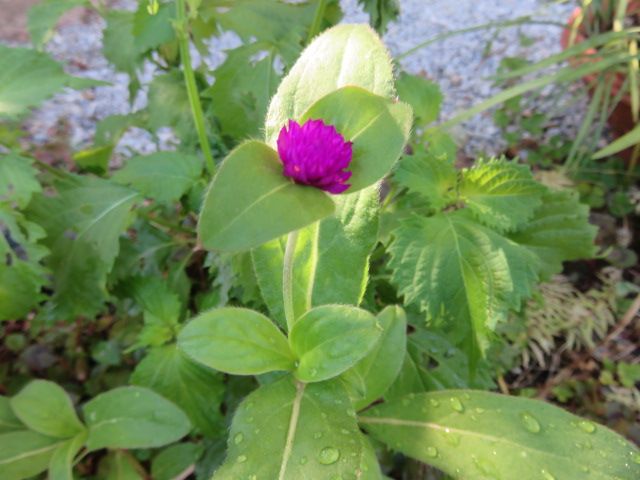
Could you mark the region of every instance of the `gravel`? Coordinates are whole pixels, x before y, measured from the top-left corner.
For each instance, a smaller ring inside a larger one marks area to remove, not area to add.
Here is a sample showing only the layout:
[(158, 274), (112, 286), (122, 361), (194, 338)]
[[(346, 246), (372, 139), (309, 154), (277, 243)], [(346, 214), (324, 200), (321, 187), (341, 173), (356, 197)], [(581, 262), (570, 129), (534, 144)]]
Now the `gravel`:
[[(46, 47), (55, 58), (64, 62), (69, 73), (108, 81), (113, 85), (80, 92), (67, 90), (48, 101), (32, 115), (26, 125), (34, 143), (45, 144), (62, 123), (66, 126), (72, 149), (86, 148), (92, 144), (96, 122), (109, 115), (128, 113), (144, 107), (146, 100), (146, 90), (142, 91), (131, 107), (128, 101), (128, 75), (116, 72), (101, 54), (102, 31), (105, 21), (93, 14), (87, 21), (61, 27)], [(444, 99), (441, 120), (449, 119), (455, 112), (465, 109), (498, 91), (489, 77), (495, 73), (501, 59), (508, 56), (522, 56), (533, 60), (542, 58), (559, 50), (559, 27), (550, 25), (528, 25), (521, 27), (504, 29), (495, 34), (486, 30), (454, 36), (421, 49), (400, 61), (402, 68), (411, 73), (424, 75), (438, 83), (443, 91)], [(397, 22), (390, 24), (384, 39), (394, 55), (398, 55), (427, 40), (444, 33), (490, 22), (506, 20), (529, 14), (537, 20), (564, 21), (569, 15), (574, 5), (536, 0), (401, 0), (401, 15)], [(503, 148), (499, 131), (491, 119), (491, 112), (484, 112), (455, 129), (454, 133), (468, 154), (494, 154)], [(130, 129), (115, 150), (119, 157), (175, 148), (177, 140), (169, 129), (163, 130), (155, 137), (140, 129)], [(231, 32), (211, 41), (211, 55), (204, 60), (211, 67), (218, 65), (225, 59), (224, 50), (237, 46), (240, 40)], [(367, 22), (367, 17), (355, 0), (341, 0), (345, 14), (344, 23)], [(578, 102), (569, 113), (563, 112), (563, 130), (574, 132), (585, 102)], [(542, 110), (552, 109), (557, 102), (548, 93), (537, 100)], [(152, 65), (147, 65), (142, 75), (143, 84), (150, 81), (155, 71)], [(136, 4), (130, 0), (118, 0), (118, 6), (128, 8)], [(523, 35), (534, 40), (533, 45), (525, 46), (520, 40)]]

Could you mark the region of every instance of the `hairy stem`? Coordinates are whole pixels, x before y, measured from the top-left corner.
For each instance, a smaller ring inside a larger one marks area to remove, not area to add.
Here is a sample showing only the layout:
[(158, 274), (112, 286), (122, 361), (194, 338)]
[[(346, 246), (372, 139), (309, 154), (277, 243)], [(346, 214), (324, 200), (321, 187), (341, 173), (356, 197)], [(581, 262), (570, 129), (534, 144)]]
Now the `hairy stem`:
[(283, 292), (284, 310), (288, 331), (292, 331), (291, 330), (295, 321), (295, 316), (293, 302), (293, 271), (294, 255), (298, 237), (299, 231), (297, 230), (289, 233), (285, 250), (283, 270)]
[(179, 45), (180, 55), (188, 97), (200, 145), (202, 151), (205, 158), (207, 169), (210, 175), (215, 174), (215, 165), (209, 142), (207, 136), (203, 112), (192, 66), (189, 48), (188, 22), (186, 12), (185, 0), (176, 0), (176, 25), (175, 27)]

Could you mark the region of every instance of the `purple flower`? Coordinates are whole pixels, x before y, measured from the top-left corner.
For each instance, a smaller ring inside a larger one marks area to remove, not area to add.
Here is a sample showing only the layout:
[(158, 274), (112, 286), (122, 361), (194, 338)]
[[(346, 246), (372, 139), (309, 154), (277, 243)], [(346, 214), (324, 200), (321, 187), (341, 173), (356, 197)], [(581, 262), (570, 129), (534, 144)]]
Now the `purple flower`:
[(344, 137), (336, 130), (334, 126), (325, 124), (322, 120), (308, 120), (301, 126), (295, 121), (289, 120), (288, 125), (284, 126), (280, 132), (277, 142), (279, 156), (284, 166), (283, 175), (293, 179), (296, 183), (313, 186), (334, 194), (342, 193), (351, 186), (345, 182), (351, 177), (352, 172), (345, 171), (352, 159), (352, 142), (345, 141)]

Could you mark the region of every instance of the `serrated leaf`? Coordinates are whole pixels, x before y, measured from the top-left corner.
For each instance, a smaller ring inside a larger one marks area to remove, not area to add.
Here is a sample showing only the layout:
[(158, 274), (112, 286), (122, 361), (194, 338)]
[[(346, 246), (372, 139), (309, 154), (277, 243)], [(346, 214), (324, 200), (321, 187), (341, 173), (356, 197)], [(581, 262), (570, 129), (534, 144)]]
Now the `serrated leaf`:
[(66, 86), (73, 88), (86, 88), (92, 86), (101, 85), (104, 83), (84, 78), (78, 78), (67, 75), (60, 64), (56, 62), (47, 54), (24, 48), (13, 48), (0, 45), (0, 118), (15, 118), (27, 112)]
[(328, 382), (308, 384), (296, 383), (288, 377), (274, 383), (261, 387), (246, 398), (236, 411), (230, 430), (226, 462), (214, 473), (213, 480), (224, 480), (230, 478), (247, 478), (254, 474), (257, 478), (291, 480), (297, 479), (346, 478), (353, 476), (366, 480), (382, 480), (375, 456), (365, 437), (359, 431), (346, 393), (338, 382)]
[(16, 417), (11, 408), (10, 403), (10, 398), (0, 395), (0, 434), (20, 430), (24, 430), (25, 428), (24, 424)]
[(267, 317), (255, 311), (241, 308), (222, 308), (203, 313), (191, 320), (180, 333), (178, 339), (178, 347), (194, 360), (216, 370), (239, 375), (254, 375), (279, 370), (292, 370), (294, 359), (285, 336)]
[(40, 192), (42, 188), (37, 179), (37, 171), (32, 165), (33, 160), (14, 154), (10, 154), (0, 156), (0, 202), (7, 201), (16, 205), (20, 208), (26, 207), (34, 193)]
[(439, 116), (441, 104), (443, 99), (441, 91), (438, 85), (422, 76), (409, 74), (403, 71), (397, 79), (396, 86), (400, 100), (412, 106), (415, 118), (415, 124), (422, 127), (434, 122)]
[(399, 0), (358, 0), (358, 2), (369, 15), (369, 24), (381, 34), (383, 34), (386, 30), (388, 23), (397, 19), (400, 13), (400, 4)]
[(486, 346), (488, 337), (498, 321), (502, 320), (510, 308), (518, 309), (522, 299), (528, 297), (536, 281), (535, 258), (528, 250), (495, 232), (477, 223), (462, 209), (449, 214), (442, 213), (428, 218), (415, 217), (406, 219), (393, 233), (394, 239), (389, 249), (392, 256), (390, 263), (393, 270), (392, 282), (397, 285), (407, 304), (418, 304), (427, 314), (428, 319), (438, 324), (444, 324), (456, 342), (464, 343), (466, 352), (476, 359)]
[(378, 322), (382, 328), (382, 334), (374, 347), (367, 355), (351, 368), (342, 374), (341, 378), (344, 382), (355, 408), (359, 410), (367, 406), (377, 399), (382, 397), (387, 390), (393, 383), (401, 369), (406, 347), (406, 317), (401, 307), (391, 306), (386, 308), (377, 315)]
[(48, 253), (47, 249), (38, 243), (45, 235), (43, 229), (37, 224), (27, 221), (21, 213), (7, 205), (0, 203), (0, 257), (4, 259), (0, 264), (0, 321), (20, 318), (27, 313), (39, 302), (44, 298), (40, 290), (45, 285), (47, 270), (41, 265), (41, 261)]
[(378, 340), (381, 334), (381, 328), (372, 314), (361, 309), (344, 305), (326, 305), (311, 309), (299, 318), (294, 325), (289, 336), (289, 341), (292, 351), (299, 360), (294, 374), (298, 380), (305, 382), (317, 382), (333, 378), (348, 369), (370, 352)]
[(224, 387), (221, 376), (217, 373), (190, 360), (173, 344), (151, 350), (147, 355), (136, 367), (131, 377), (131, 384), (147, 387), (159, 393), (176, 404), (187, 414), (193, 425), (205, 435), (212, 437), (219, 434), (221, 423), (220, 405), (224, 394)]
[(46, 470), (50, 460), (56, 448), (63, 442), (59, 439), (50, 437), (34, 432), (26, 430), (0, 434), (0, 473), (3, 480), (21, 480), (30, 478)]
[(542, 280), (546, 280), (562, 270), (562, 262), (595, 256), (595, 237), (598, 229), (589, 223), (589, 208), (585, 205), (580, 203), (576, 193), (569, 191), (547, 191), (542, 198), (542, 205), (535, 211), (533, 216), (523, 228), (509, 235), (510, 239), (532, 251), (537, 257), (537, 269)]
[(178, 71), (170, 71), (172, 72), (154, 77), (149, 85), (148, 100), (148, 110), (149, 114), (148, 127), (154, 131), (162, 127), (172, 127), (181, 138), (187, 142), (195, 137), (193, 119), (185, 83), (182, 72)]
[(160, 3), (159, 8), (155, 15), (150, 15), (147, 10), (146, 2), (139, 2), (138, 8), (133, 17), (132, 31), (136, 50), (141, 53), (154, 49), (165, 43), (172, 41), (175, 37), (175, 31), (172, 23), (175, 19), (176, 7), (170, 3)]
[(386, 443), (395, 450), (432, 465), (457, 478), (513, 478), (515, 471), (518, 478), (524, 480), (552, 479), (581, 480), (585, 478), (634, 480), (640, 476), (640, 453), (635, 446), (605, 427), (580, 418), (549, 404), (529, 399), (504, 396), (486, 392), (456, 390), (412, 395), (373, 407), (359, 418), (361, 425), (377, 439)]
[[(294, 314), (298, 317), (314, 306), (329, 304), (359, 305), (362, 299), (368, 278), (369, 257), (377, 239), (379, 200), (378, 186), (374, 186), (356, 193), (336, 196), (334, 200), (336, 207), (336, 213), (315, 224), (300, 230), (294, 255), (293, 286)], [(282, 286), (283, 261), (287, 237), (282, 237), (252, 250), (252, 260), (262, 296), (272, 316), (280, 325), (285, 326)]]
[(107, 60), (119, 70), (133, 75), (142, 62), (142, 56), (135, 46), (135, 38), (133, 34), (134, 16), (134, 12), (118, 10), (108, 10), (104, 16), (106, 23), (106, 27), (103, 33), (103, 53)]
[(412, 119), (411, 108), (406, 104), (392, 102), (358, 87), (348, 86), (336, 90), (317, 101), (300, 118), (301, 123), (311, 119), (322, 119), (327, 124), (335, 126), (336, 130), (348, 141), (353, 142), (353, 156), (348, 168), (352, 173), (346, 193), (352, 193), (374, 184), (387, 174), (400, 156), (409, 135)]
[(86, 445), (88, 450), (93, 451), (103, 448), (117, 449), (150, 448), (161, 446), (175, 442), (187, 434), (191, 428), (188, 418), (179, 408), (165, 398), (146, 388), (129, 386), (114, 389), (100, 394), (84, 405), (83, 410), (89, 433)]
[(480, 160), (473, 167), (462, 172), (462, 180), (459, 187), (460, 197), (479, 222), (500, 231), (512, 231), (524, 224), (531, 218), (536, 208), (542, 204), (542, 198), (545, 188), (539, 183), (535, 181), (528, 167), (501, 159)]
[(191, 155), (175, 152), (159, 152), (144, 156), (137, 156), (127, 160), (126, 164), (113, 175), (113, 180), (119, 183), (130, 186), (144, 195), (161, 203), (169, 203), (178, 201), (198, 180), (202, 172), (203, 163), (201, 158)]
[(33, 43), (38, 49), (49, 40), (58, 21), (63, 14), (76, 7), (83, 6), (87, 3), (85, 0), (43, 0), (29, 9), (27, 17), (27, 26)]
[(199, 218), (198, 229), (199, 236), (204, 246), (209, 249), (235, 252), (253, 248), (289, 232), (306, 226), (331, 214), (335, 207), (329, 196), (319, 189), (295, 184), (282, 175), (282, 165), (276, 152), (262, 142), (250, 141), (241, 145), (231, 152), (222, 164), (212, 182)]
[(66, 439), (73, 437), (84, 431), (84, 425), (79, 421), (70, 398), (64, 390), (54, 382), (43, 380), (32, 380), (10, 400), (12, 410), (23, 423), (32, 430), (47, 436)]
[(53, 317), (71, 319), (78, 315), (89, 317), (102, 309), (106, 296), (106, 278), (119, 251), (119, 238), (129, 223), (133, 204), (138, 194), (112, 182), (91, 177), (70, 176), (56, 184), (57, 195), (35, 195), (27, 211), (28, 216), (44, 228), (48, 236), (43, 242), (52, 252), (45, 262), (54, 273)]
[(442, 208), (453, 201), (453, 191), (457, 183), (457, 172), (450, 160), (444, 155), (435, 155), (428, 152), (417, 152), (410, 156), (404, 156), (399, 162), (393, 177), (401, 186), (407, 188), (410, 192), (415, 193), (427, 201), (430, 207), (437, 210)]
[(203, 449), (202, 445), (193, 443), (180, 443), (166, 448), (153, 458), (151, 466), (151, 475), (154, 480), (174, 480), (178, 478), (191, 467), (194, 465), (203, 453)]
[(76, 455), (82, 448), (87, 437), (87, 433), (83, 431), (72, 438), (59, 445), (54, 452), (49, 463), (48, 476), (48, 480), (74, 480), (73, 472), (74, 459)]
[(277, 51), (272, 45), (262, 42), (256, 42), (228, 51), (226, 61), (213, 72), (216, 82), (202, 94), (212, 100), (212, 109), (223, 134), (233, 139), (237, 142), (252, 137), (257, 137), (264, 121), (269, 100), (275, 91), (279, 77), (274, 68), (274, 63)]
[(393, 74), (390, 57), (385, 46), (377, 35), (369, 27), (362, 25), (340, 25), (327, 30), (316, 38), (312, 42), (304, 51), (281, 83), (269, 106), (265, 124), (265, 137), (268, 144), (274, 145), (279, 131), (288, 119), (297, 119), (319, 99), (335, 90), (348, 85), (360, 87), (382, 97), (390, 99), (395, 95)]

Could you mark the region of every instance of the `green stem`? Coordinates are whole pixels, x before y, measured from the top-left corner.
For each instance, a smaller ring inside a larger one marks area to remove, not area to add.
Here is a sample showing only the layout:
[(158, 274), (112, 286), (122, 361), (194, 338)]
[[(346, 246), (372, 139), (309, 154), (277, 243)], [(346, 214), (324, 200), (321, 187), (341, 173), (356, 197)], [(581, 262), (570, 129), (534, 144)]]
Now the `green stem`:
[(318, 5), (316, 9), (314, 17), (310, 28), (308, 34), (306, 43), (309, 44), (314, 37), (320, 32), (321, 24), (327, 5), (326, 0), (318, 0)]
[(205, 158), (207, 169), (210, 175), (214, 175), (215, 171), (215, 165), (210, 145), (207, 136), (203, 111), (199, 95), (191, 62), (189, 47), (188, 22), (186, 12), (185, 0), (176, 0), (176, 23), (175, 28), (179, 46), (181, 62), (183, 67), (184, 77), (190, 105), (201, 149)]
[(293, 268), (295, 252), (299, 231), (297, 230), (289, 233), (285, 250), (283, 270), (283, 297), (285, 317), (289, 333), (290, 332), (295, 322), (295, 315), (293, 301)]

